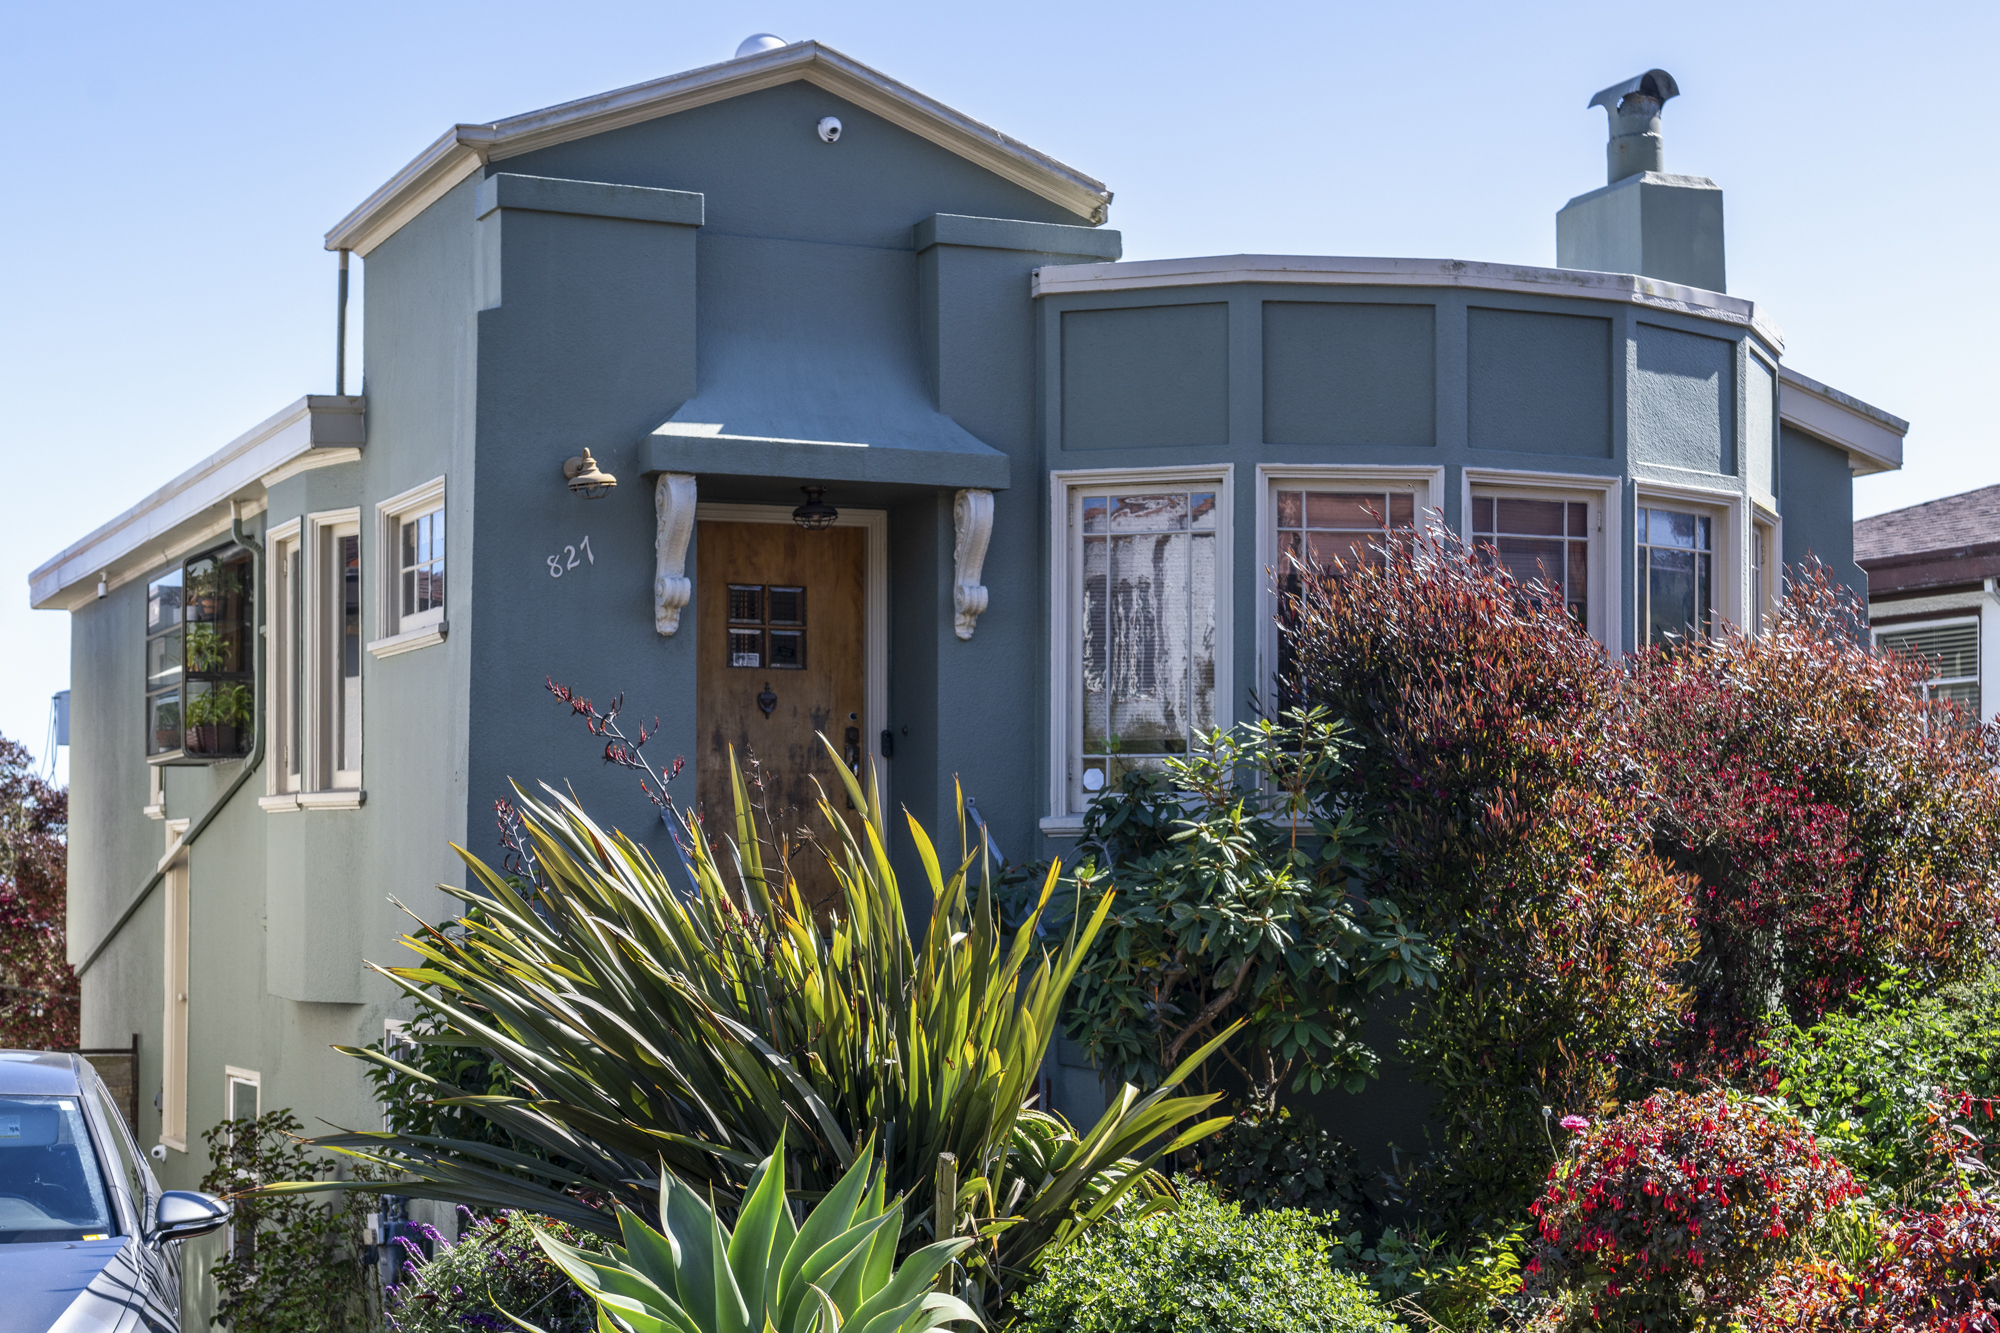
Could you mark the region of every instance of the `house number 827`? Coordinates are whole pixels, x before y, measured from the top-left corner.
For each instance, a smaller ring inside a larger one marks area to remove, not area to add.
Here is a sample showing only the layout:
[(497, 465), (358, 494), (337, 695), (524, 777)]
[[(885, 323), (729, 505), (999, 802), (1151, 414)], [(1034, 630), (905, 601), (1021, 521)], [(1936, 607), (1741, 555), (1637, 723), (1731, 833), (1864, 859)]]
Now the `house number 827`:
[[(566, 546), (562, 554), (545, 557), (551, 578), (560, 578), (568, 570), (577, 568), (584, 563), (594, 564), (594, 555), (591, 550), (589, 538), (585, 535), (577, 545)], [(579, 560), (579, 551), (583, 558)]]

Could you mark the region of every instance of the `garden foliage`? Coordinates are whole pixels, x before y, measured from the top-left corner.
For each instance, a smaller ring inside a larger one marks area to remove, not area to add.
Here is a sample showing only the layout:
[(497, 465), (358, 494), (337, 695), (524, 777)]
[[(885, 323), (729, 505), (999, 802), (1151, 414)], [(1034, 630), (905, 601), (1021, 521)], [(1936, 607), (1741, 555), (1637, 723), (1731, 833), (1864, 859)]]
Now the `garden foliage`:
[(461, 1207), (462, 1232), (457, 1242), (448, 1242), (433, 1229), (425, 1229), (434, 1251), (428, 1258), (420, 1245), (404, 1238), (399, 1280), (383, 1289), (384, 1323), (391, 1333), (513, 1333), (513, 1314), (545, 1333), (596, 1333), (595, 1305), (543, 1252), (536, 1238), (537, 1231), (579, 1249), (602, 1252), (608, 1242), (550, 1219), (531, 1220), (525, 1213), (505, 1212), (484, 1219)]
[(969, 1238), (945, 1239), (923, 1246), (897, 1263), (904, 1199), (887, 1197), (871, 1143), (863, 1144), (850, 1167), (800, 1223), (794, 1220), (787, 1197), (783, 1138), (771, 1156), (756, 1167), (732, 1232), (705, 1199), (667, 1174), (660, 1179), (659, 1231), (626, 1208), (617, 1210), (623, 1245), (598, 1255), (541, 1233), (541, 1248), (597, 1303), (603, 1328), (623, 1327), (646, 1333), (912, 1333), (954, 1325), (983, 1326), (977, 1312), (957, 1297), (933, 1288), (940, 1275), (973, 1241)]
[(1242, 1115), (1228, 1127), (1194, 1147), (1190, 1175), (1211, 1185), (1224, 1198), (1250, 1208), (1300, 1208), (1354, 1220), (1372, 1221), (1373, 1206), (1354, 1146), (1306, 1117), (1296, 1117), (1282, 1106), (1275, 1114), (1257, 1118)]
[(311, 1151), (299, 1134), (301, 1125), (289, 1110), (276, 1110), (257, 1117), (223, 1121), (203, 1134), (212, 1165), (198, 1188), (233, 1202), (229, 1252), (211, 1270), (219, 1296), (216, 1319), (239, 1333), (356, 1333), (368, 1327), (373, 1299), (373, 1267), (363, 1262), (363, 1217), (370, 1206), (368, 1194), (329, 1182), (334, 1194), (264, 1194), (255, 1188), (269, 1181), (338, 1181), (338, 1159)]
[(1968, 1193), (1933, 1210), (1892, 1214), (1878, 1254), (1853, 1267), (1820, 1256), (1802, 1258), (1784, 1266), (1757, 1296), (1736, 1312), (1736, 1325), (1745, 1333), (2000, 1333), (2000, 1200)]
[(1320, 1218), (1288, 1208), (1245, 1213), (1237, 1204), (1222, 1201), (1205, 1185), (1189, 1187), (1178, 1210), (1115, 1222), (1079, 1239), (1022, 1295), (1016, 1333), (1387, 1333), (1402, 1327), (1359, 1274), (1334, 1268)]
[[(1080, 965), (1063, 1019), (1068, 1033), (1109, 1077), (1144, 1082), (1159, 1080), (1199, 1043), (1237, 1021), (1243, 1026), (1220, 1052), (1246, 1088), (1252, 1117), (1270, 1120), (1281, 1092), (1339, 1085), (1358, 1091), (1378, 1063), (1357, 1035), (1369, 997), (1384, 987), (1425, 988), (1435, 983), (1436, 954), (1391, 900), (1366, 895), (1371, 880), (1368, 836), (1348, 812), (1331, 813), (1324, 798), (1352, 746), (1320, 709), (1211, 732), (1188, 756), (1166, 759), (1164, 772), (1129, 771), (1119, 791), (1094, 803), (1085, 818), (1081, 845), (1092, 853), (1050, 905), (1047, 927), (1059, 932), (1110, 889), (1116, 899)], [(1033, 875), (1016, 882), (1016, 893), (1039, 889)]]
[(1578, 1131), (1531, 1211), (1538, 1222), (1538, 1240), (1527, 1268), (1529, 1292), (1554, 1299), (1542, 1326), (1567, 1333), (1687, 1327), (1691, 1320), (1720, 1318), (1756, 1293), (1820, 1218), (1862, 1192), (1848, 1171), (1822, 1151), (1798, 1122), (1763, 1113), (1735, 1093), (1662, 1091), (1611, 1119), (1585, 1128), (1580, 1117), (1570, 1122)]
[(1877, 1206), (1930, 1207), (1967, 1190), (1991, 1185), (1983, 1150), (1995, 1140), (1993, 1108), (2000, 1097), (2000, 963), (1971, 979), (1936, 990), (1917, 990), (1903, 974), (1878, 984), (1849, 1012), (1829, 1015), (1808, 1029), (1785, 1025), (1769, 1034), (1761, 1085), (1809, 1124), (1819, 1142), (1865, 1179)]
[(1196, 1119), (1216, 1098), (1170, 1091), (1231, 1029), (1224, 1028), (1149, 1093), (1127, 1085), (1088, 1131), (1027, 1108), (1077, 961), (1099, 927), (1108, 899), (1052, 951), (1038, 944), (1032, 919), (1010, 937), (998, 928), (989, 892), (967, 880), (978, 850), (943, 868), (925, 832), (910, 824), (933, 912), (924, 936), (912, 940), (886, 850), (887, 826), (877, 795), (848, 780), (859, 829), (821, 802), (846, 911), (817, 922), (781, 859), (769, 858), (750, 792), (738, 773), (733, 839), (688, 819), (679, 826), (692, 892), (681, 888), (631, 839), (599, 828), (569, 799), (522, 800), (514, 877), (466, 856), (479, 887), (449, 888), (468, 908), (459, 921), (408, 938), (422, 965), (383, 970), (447, 1027), (418, 1042), (480, 1048), (505, 1068), (506, 1092), (477, 1094), (379, 1051), (350, 1051), (423, 1086), (440, 1106), (473, 1112), (540, 1150), (541, 1159), (485, 1140), (383, 1132), (320, 1139), (404, 1177), (396, 1192), (492, 1208), (521, 1208), (614, 1236), (617, 1205), (652, 1219), (661, 1168), (730, 1207), (784, 1135), (792, 1187), (812, 1195), (830, 1188), (852, 1167), (862, 1142), (878, 1141), (889, 1190), (909, 1201), (901, 1220), (904, 1253), (933, 1236), (977, 1238), (961, 1262), (980, 1300), (996, 1306), (1044, 1250), (1113, 1211), (1133, 1189), (1139, 1203), (1170, 1201), (1151, 1165), (1227, 1122)]
[(67, 1050), (79, 1044), (79, 984), (66, 958), (67, 792), (43, 781), (34, 773), (32, 759), (25, 748), (0, 736), (0, 1047)]

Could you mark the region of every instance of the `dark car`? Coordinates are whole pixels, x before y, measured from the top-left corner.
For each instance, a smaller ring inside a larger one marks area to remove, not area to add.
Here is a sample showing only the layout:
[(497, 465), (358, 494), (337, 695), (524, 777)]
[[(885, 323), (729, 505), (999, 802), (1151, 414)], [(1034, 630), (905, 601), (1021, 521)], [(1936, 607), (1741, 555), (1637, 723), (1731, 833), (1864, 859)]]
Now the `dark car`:
[(180, 1328), (180, 1241), (216, 1230), (230, 1220), (229, 1206), (203, 1194), (162, 1190), (95, 1071), (79, 1056), (52, 1052), (0, 1051), (0, 1329), (7, 1333), (172, 1333)]

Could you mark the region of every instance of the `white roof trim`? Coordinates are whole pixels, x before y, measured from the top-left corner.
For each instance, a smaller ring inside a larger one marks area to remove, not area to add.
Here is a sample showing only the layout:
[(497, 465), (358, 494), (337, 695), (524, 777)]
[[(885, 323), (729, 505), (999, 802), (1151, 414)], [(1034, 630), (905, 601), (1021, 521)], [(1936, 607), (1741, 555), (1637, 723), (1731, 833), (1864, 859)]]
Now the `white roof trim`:
[(1034, 297), (1090, 291), (1138, 290), (1233, 283), (1273, 283), (1344, 286), (1453, 287), (1618, 301), (1749, 328), (1775, 352), (1783, 352), (1783, 333), (1749, 300), (1636, 275), (1440, 259), (1265, 255), (1236, 255), (1168, 260), (1051, 266), (1034, 270), (1031, 289)]
[(1104, 222), (1112, 193), (1099, 181), (815, 41), (805, 41), (487, 124), (455, 126), (326, 234), (327, 250), (351, 249), (364, 257), (404, 224), (488, 163), (789, 82), (806, 80), (1066, 208), (1094, 225)]
[(358, 458), (365, 431), (363, 398), (307, 395), (265, 420), (33, 571), (29, 578), (32, 607), (71, 610), (94, 597), (96, 578), (107, 571), (113, 587), (147, 572), (193, 532), (205, 534), (216, 525), (218, 511), (226, 528), (228, 502), (245, 499), (261, 509), (266, 478), (318, 450)]
[(1779, 408), (1782, 423), (1847, 451), (1854, 475), (1864, 475), (1901, 469), (1903, 462), (1903, 442), (1911, 423), (1786, 367), (1779, 368)]

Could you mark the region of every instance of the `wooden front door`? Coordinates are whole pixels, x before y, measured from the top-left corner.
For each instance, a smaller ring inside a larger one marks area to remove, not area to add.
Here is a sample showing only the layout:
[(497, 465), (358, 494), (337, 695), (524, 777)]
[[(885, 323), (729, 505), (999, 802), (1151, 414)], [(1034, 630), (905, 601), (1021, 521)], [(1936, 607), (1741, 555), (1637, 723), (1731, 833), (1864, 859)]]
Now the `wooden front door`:
[(821, 787), (842, 816), (854, 820), (837, 767), (816, 736), (821, 733), (855, 765), (864, 755), (866, 529), (847, 526), (808, 531), (788, 523), (701, 521), (697, 524), (698, 703), (701, 741), (696, 767), (697, 797), (712, 834), (733, 833), (728, 751), (734, 746), (768, 838), (789, 843), (792, 869), (809, 903), (822, 908), (834, 903), (837, 886), (820, 851), (805, 842), (832, 836), (816, 809)]

